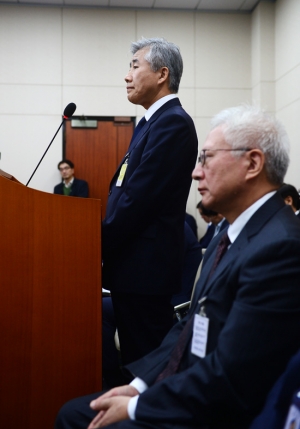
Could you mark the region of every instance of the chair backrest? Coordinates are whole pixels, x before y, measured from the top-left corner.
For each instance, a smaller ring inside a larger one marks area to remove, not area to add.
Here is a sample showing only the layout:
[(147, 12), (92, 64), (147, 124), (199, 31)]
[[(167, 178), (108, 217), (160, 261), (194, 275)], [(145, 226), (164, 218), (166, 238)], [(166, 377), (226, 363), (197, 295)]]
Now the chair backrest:
[[(202, 258), (202, 259), (199, 265), (198, 271), (197, 271), (194, 283), (193, 289), (192, 290), (191, 299), (190, 303), (192, 301), (194, 294), (196, 285), (201, 273), (202, 266), (203, 262), (203, 257)], [(204, 256), (206, 249), (202, 249), (202, 257), (203, 255)]]

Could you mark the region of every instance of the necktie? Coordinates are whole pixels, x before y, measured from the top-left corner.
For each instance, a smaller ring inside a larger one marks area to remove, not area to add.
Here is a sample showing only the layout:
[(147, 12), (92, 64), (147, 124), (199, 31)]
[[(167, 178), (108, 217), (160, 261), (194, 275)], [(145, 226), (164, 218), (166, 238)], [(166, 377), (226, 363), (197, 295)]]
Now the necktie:
[(136, 136), (145, 124), (147, 122), (144, 116), (139, 122), (135, 128), (134, 131), (130, 144), (131, 145), (134, 140)]
[(171, 354), (170, 359), (167, 365), (164, 370), (160, 373), (155, 382), (158, 382), (167, 377), (176, 373), (179, 367), (182, 357), (191, 335), (192, 331), (191, 327), (194, 320), (194, 316), (191, 316), (178, 338), (178, 340)]
[[(156, 380), (156, 383), (167, 377), (176, 373), (178, 369), (184, 352), (188, 344), (192, 331), (192, 326), (194, 319), (194, 315), (191, 315), (184, 328), (178, 338), (178, 340), (171, 354), (170, 359), (166, 367), (159, 375)], [(212, 269), (210, 275), (211, 276), (221, 259), (225, 253), (229, 244), (231, 243), (228, 236), (226, 231), (222, 237), (218, 245), (216, 255)]]
[(217, 266), (227, 250), (228, 247), (231, 243), (227, 233), (227, 231), (225, 231), (225, 232), (221, 238), (218, 245), (214, 262), (210, 272), (209, 277), (210, 278), (214, 272)]

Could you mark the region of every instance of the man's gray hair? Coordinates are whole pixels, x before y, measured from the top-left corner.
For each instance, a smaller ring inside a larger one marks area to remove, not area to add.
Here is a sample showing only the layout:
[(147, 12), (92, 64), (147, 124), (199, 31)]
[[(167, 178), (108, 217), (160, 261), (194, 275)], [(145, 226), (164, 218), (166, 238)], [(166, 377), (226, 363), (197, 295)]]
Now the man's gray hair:
[[(289, 165), (289, 139), (284, 127), (280, 122), (256, 106), (244, 105), (223, 110), (211, 120), (212, 129), (222, 125), (226, 142), (234, 148), (259, 148), (265, 155), (265, 167), (267, 176), (270, 182), (277, 185), (281, 185)], [(238, 156), (242, 152), (234, 152)]]
[(144, 58), (149, 62), (151, 69), (155, 72), (163, 67), (167, 67), (169, 70), (169, 88), (172, 93), (177, 93), (178, 91), (183, 69), (183, 63), (179, 48), (178, 46), (162, 38), (143, 38), (131, 44), (131, 53), (134, 54), (138, 51), (144, 48), (149, 48), (149, 49)]

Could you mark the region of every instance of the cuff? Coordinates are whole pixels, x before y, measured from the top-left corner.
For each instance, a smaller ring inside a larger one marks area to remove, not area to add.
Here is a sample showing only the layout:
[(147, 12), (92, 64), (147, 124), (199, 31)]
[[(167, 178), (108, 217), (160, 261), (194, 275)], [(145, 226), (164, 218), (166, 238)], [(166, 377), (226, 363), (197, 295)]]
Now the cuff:
[[(130, 399), (128, 403), (127, 410), (129, 417), (131, 420), (135, 420), (136, 409), (139, 397), (139, 395), (136, 395)], [(132, 386), (141, 394), (142, 393), (146, 390), (148, 389), (148, 385), (141, 379), (137, 377), (129, 384)]]
[(132, 386), (141, 394), (142, 393), (146, 390), (148, 389), (148, 385), (141, 379), (137, 377), (129, 384)]
[(136, 419), (135, 417), (136, 409), (139, 397), (139, 395), (136, 395), (130, 399), (128, 403), (127, 410), (129, 417), (131, 420), (135, 420)]

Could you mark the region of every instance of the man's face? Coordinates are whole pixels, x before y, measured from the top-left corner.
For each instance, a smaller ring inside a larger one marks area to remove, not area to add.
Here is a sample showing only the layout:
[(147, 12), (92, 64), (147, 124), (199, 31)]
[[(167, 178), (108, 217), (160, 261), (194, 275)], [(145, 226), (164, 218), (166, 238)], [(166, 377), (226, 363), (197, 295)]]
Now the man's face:
[(59, 168), (60, 173), (63, 180), (70, 181), (73, 177), (74, 173), (74, 169), (71, 168), (68, 164), (64, 163), (60, 165)]
[(145, 54), (148, 52), (149, 48), (144, 48), (135, 53), (130, 64), (130, 68), (125, 78), (127, 91), (128, 100), (134, 104), (142, 105), (147, 110), (156, 100), (159, 89), (158, 81), (160, 77), (160, 71), (154, 72), (150, 67), (149, 62), (144, 59)]
[[(245, 156), (233, 156), (234, 152), (228, 151), (232, 147), (225, 141), (223, 132), (220, 126), (210, 132), (203, 146), (206, 151), (206, 158), (204, 166), (198, 163), (192, 174), (193, 179), (198, 181), (198, 190), (202, 197), (203, 205), (207, 208), (223, 214), (226, 217), (225, 213), (233, 206), (238, 203), (239, 199), (244, 197), (242, 196), (244, 189), (243, 185), (245, 182), (245, 169), (246, 165), (244, 161)], [(226, 149), (226, 151), (216, 151), (213, 149)]]

